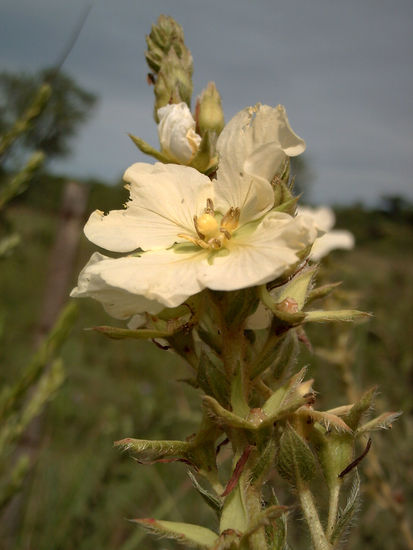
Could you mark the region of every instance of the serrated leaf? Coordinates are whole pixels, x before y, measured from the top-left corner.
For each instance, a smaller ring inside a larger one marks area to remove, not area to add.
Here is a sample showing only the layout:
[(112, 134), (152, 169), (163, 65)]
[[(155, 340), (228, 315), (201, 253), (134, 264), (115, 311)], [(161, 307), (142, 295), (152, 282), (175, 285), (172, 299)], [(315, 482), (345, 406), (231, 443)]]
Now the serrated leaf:
[(132, 519), (131, 521), (140, 525), (153, 534), (174, 540), (189, 547), (196, 548), (204, 550), (209, 549), (213, 546), (218, 539), (218, 535), (212, 531), (204, 527), (193, 524), (160, 520), (149, 518), (144, 518), (140, 519)]
[(386, 412), (364, 424), (364, 425), (357, 429), (356, 436), (364, 434), (371, 431), (376, 431), (382, 429), (390, 429), (395, 421), (403, 414), (400, 410), (396, 412)]
[(316, 461), (312, 451), (304, 439), (288, 424), (287, 425), (280, 439), (280, 446), (277, 463), (277, 467), (280, 475), (294, 485), (299, 482), (305, 482), (309, 481), (314, 477), (316, 470)]
[(357, 511), (359, 501), (360, 491), (360, 478), (356, 469), (355, 477), (350, 494), (345, 507), (344, 510), (340, 510), (338, 515), (338, 519), (334, 529), (331, 537), (331, 541), (334, 545), (345, 533), (346, 527), (347, 527)]
[(365, 320), (373, 315), (369, 313), (363, 312), (356, 310), (316, 310), (307, 312), (306, 312), (305, 316), (304, 323), (313, 322), (340, 322), (338, 321), (346, 322), (350, 322), (360, 320)]

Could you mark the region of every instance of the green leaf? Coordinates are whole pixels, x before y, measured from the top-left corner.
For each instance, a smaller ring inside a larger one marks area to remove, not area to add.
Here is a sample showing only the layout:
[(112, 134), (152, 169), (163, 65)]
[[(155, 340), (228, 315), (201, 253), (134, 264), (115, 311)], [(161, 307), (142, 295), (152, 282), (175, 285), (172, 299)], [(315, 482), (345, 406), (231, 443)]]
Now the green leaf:
[(356, 430), (363, 415), (372, 407), (377, 390), (376, 385), (365, 392), (360, 399), (360, 400), (355, 403), (347, 414), (342, 417), (345, 423), (354, 431)]
[(281, 379), (286, 372), (290, 369), (296, 358), (299, 350), (297, 335), (295, 330), (289, 330), (279, 337), (270, 334), (267, 341), (251, 366), (251, 378), (255, 378), (271, 366), (271, 374), (275, 380)]
[(299, 399), (301, 405), (305, 403), (304, 399), (296, 390), (301, 383), (305, 376), (307, 368), (303, 367), (299, 372), (294, 375), (281, 387), (272, 394), (262, 407), (263, 411), (269, 416), (275, 415), (281, 408), (281, 406), (291, 403), (297, 397), (301, 398), (301, 403)]
[(316, 470), (316, 461), (312, 451), (304, 439), (288, 424), (287, 425), (280, 439), (280, 446), (277, 464), (278, 470), (281, 476), (288, 480), (291, 484), (295, 485), (296, 483), (309, 481), (314, 477)]
[(210, 549), (214, 545), (218, 539), (218, 535), (212, 531), (204, 527), (193, 524), (158, 520), (151, 518), (144, 518), (140, 519), (133, 519), (129, 521), (137, 523), (150, 532), (156, 535), (175, 540), (180, 543), (192, 548), (196, 548), (204, 550)]
[(336, 321), (350, 322), (360, 320), (364, 320), (371, 317), (372, 315), (368, 313), (355, 310), (333, 310), (329, 311), (321, 310), (312, 311), (306, 312), (304, 321), (305, 323), (310, 322), (338, 322)]
[(145, 440), (129, 438), (126, 438), (113, 443), (116, 447), (120, 447), (124, 451), (131, 451), (136, 458), (140, 462), (149, 464), (165, 458), (174, 458), (178, 459), (182, 458), (187, 459), (191, 447), (190, 443), (177, 440)]
[(222, 368), (222, 362), (212, 354), (202, 352), (199, 360), (197, 374), (197, 382), (207, 395), (211, 396), (218, 400), (223, 406), (228, 404), (229, 385)]
[(136, 329), (134, 330), (117, 327), (107, 326), (97, 326), (88, 330), (92, 330), (101, 333), (110, 338), (120, 340), (129, 338), (141, 340), (142, 339), (150, 339), (167, 338), (171, 336), (171, 332), (167, 330), (163, 331), (152, 329)]
[(204, 488), (200, 485), (195, 476), (192, 472), (188, 470), (188, 475), (193, 485), (198, 492), (206, 503), (214, 510), (219, 518), (221, 511), (222, 507), (222, 503), (220, 498)]
[(359, 436), (366, 433), (382, 429), (390, 429), (395, 421), (403, 414), (400, 410), (396, 412), (386, 412), (364, 424), (364, 425), (358, 428), (355, 435)]
[(213, 422), (222, 427), (228, 427), (255, 430), (256, 426), (246, 420), (222, 407), (215, 399), (209, 396), (203, 396), (203, 404), (206, 414), (210, 417)]
[(316, 300), (326, 297), (332, 293), (336, 288), (342, 284), (342, 282), (334, 282), (336, 283), (331, 283), (312, 289), (309, 293), (307, 297), (306, 302), (308, 304)]
[(354, 480), (350, 494), (344, 510), (340, 510), (338, 516), (338, 520), (336, 524), (331, 537), (331, 541), (334, 545), (345, 533), (347, 527), (354, 516), (358, 509), (360, 496), (360, 478), (356, 469)]
[(143, 153), (153, 157), (159, 161), (163, 163), (171, 163), (172, 161), (171, 159), (148, 144), (142, 139), (131, 134), (128, 134), (133, 142)]
[(248, 531), (245, 533), (241, 539), (241, 543), (248, 538), (261, 527), (265, 526), (270, 525), (276, 520), (285, 514), (291, 509), (287, 506), (278, 505), (274, 505), (267, 508), (253, 520), (252, 525), (250, 524)]

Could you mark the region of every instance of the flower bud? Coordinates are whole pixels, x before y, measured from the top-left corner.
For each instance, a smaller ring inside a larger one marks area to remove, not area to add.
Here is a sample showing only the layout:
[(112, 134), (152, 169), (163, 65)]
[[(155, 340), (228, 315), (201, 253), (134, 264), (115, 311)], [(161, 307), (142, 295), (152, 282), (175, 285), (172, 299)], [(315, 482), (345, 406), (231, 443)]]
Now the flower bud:
[(192, 82), (193, 62), (191, 52), (185, 45), (182, 27), (171, 17), (160, 15), (156, 25), (152, 26), (151, 33), (146, 38), (148, 48), (145, 54), (147, 62), (153, 73), (155, 100), (155, 109), (154, 116), (158, 123), (158, 109), (170, 103), (179, 103), (183, 101), (190, 105), (193, 87)]
[(186, 103), (183, 102), (178, 104), (170, 104), (163, 107), (158, 110), (158, 116), (160, 121), (158, 127), (158, 131), (162, 152), (175, 162), (182, 164), (188, 164), (197, 152), (201, 141), (201, 137), (195, 133), (195, 122)]
[(196, 114), (197, 122), (197, 128), (199, 128), (199, 133), (203, 136), (205, 132), (209, 130), (215, 132), (219, 135), (221, 132), (225, 124), (220, 94), (217, 90), (214, 82), (210, 82), (197, 100)]

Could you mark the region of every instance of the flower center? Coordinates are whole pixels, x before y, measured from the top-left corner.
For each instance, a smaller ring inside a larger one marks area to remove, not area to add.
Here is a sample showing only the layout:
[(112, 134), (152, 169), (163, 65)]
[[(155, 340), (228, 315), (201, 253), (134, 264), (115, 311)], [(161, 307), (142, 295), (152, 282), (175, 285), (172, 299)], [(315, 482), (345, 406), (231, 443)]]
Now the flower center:
[(184, 238), (202, 248), (209, 249), (219, 249), (226, 245), (227, 241), (231, 239), (233, 233), (238, 226), (240, 214), (240, 209), (231, 207), (219, 222), (216, 216), (213, 203), (211, 199), (207, 199), (207, 204), (203, 214), (200, 216), (194, 216), (194, 225), (198, 238), (183, 234), (177, 236)]

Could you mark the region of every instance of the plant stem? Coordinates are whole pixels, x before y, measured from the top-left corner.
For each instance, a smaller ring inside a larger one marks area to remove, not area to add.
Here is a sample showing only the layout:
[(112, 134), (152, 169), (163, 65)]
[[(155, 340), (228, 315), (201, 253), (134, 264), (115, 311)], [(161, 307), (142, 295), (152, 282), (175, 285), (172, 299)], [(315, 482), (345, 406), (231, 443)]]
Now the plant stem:
[(327, 539), (320, 521), (314, 502), (312, 494), (307, 484), (298, 481), (297, 489), (301, 507), (308, 525), (310, 532), (314, 550), (332, 550), (332, 547)]
[(330, 491), (329, 506), (328, 522), (327, 527), (327, 539), (330, 540), (334, 529), (337, 518), (339, 499), (339, 497), (341, 486), (342, 485), (338, 483), (332, 487)]

